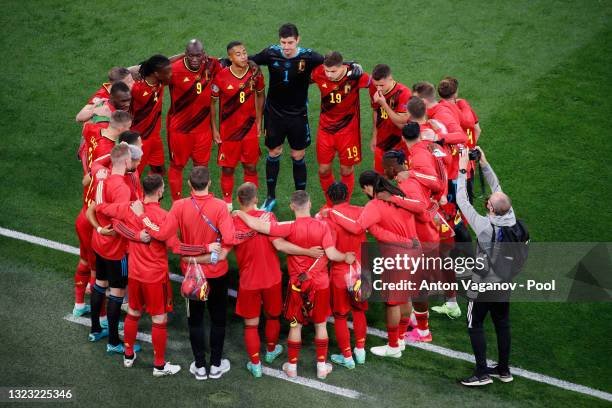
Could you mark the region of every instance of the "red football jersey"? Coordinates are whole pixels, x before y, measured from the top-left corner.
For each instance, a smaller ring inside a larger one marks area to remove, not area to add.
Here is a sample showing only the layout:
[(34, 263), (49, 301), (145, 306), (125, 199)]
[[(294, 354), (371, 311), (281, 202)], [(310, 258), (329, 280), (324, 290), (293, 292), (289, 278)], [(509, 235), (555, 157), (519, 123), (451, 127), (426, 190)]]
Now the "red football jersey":
[(313, 70), (311, 77), (312, 81), (317, 84), (321, 95), (321, 108), (319, 124), (319, 129), (329, 133), (334, 134), (351, 125), (356, 126), (359, 130), (360, 114), (359, 88), (367, 88), (370, 84), (370, 77), (366, 72), (358, 79), (350, 80), (346, 74), (337, 81), (332, 81), (327, 78), (323, 65), (320, 65)]
[(149, 85), (144, 79), (139, 81), (135, 81), (131, 91), (132, 99), (130, 109), (133, 119), (131, 130), (139, 132), (143, 140), (147, 139), (152, 135), (160, 136), (162, 103), (164, 87), (161, 83), (154, 86)]
[[(234, 247), (240, 276), (239, 283), (240, 289), (254, 290), (269, 288), (281, 282), (281, 273), (280, 264), (277, 252), (271, 242), (279, 237), (272, 237), (260, 234), (252, 230), (238, 217), (233, 218), (236, 237), (239, 242)], [(253, 210), (246, 213), (254, 217), (260, 217), (265, 211)], [(270, 222), (276, 222), (276, 218), (273, 213), (270, 213)]]
[[(300, 217), (293, 221), (277, 223), (272, 223), (270, 227), (270, 235), (283, 237), (292, 243), (303, 248), (309, 248), (313, 246), (320, 246), (324, 249), (334, 246), (333, 238), (330, 230), (326, 223), (311, 217)], [(313, 285), (315, 289), (324, 289), (329, 287), (329, 281), (327, 265), (329, 259), (324, 255), (316, 260), (307, 256), (288, 255), (287, 258), (287, 264), (289, 276), (293, 280), (297, 280), (298, 275), (306, 271), (312, 279)]]
[(108, 127), (109, 123), (105, 122), (93, 123), (89, 122), (84, 124), (82, 134), (85, 141), (85, 150), (87, 154), (85, 158), (86, 168), (90, 170), (93, 162), (100, 157), (110, 153), (116, 142), (103, 136), (101, 130)]
[(209, 56), (206, 61), (202, 63), (199, 70), (194, 71), (187, 67), (184, 59), (177, 60), (172, 65), (172, 79), (169, 86), (171, 101), (171, 106), (167, 117), (168, 129), (185, 133), (196, 132), (210, 132), (210, 99), (211, 95), (210, 84), (221, 68), (219, 61)]
[[(128, 269), (130, 279), (135, 279), (142, 282), (149, 283), (154, 283), (163, 280), (167, 277), (168, 267), (167, 246), (171, 248), (178, 239), (176, 236), (171, 236), (167, 243), (153, 239), (148, 243), (139, 242), (137, 236), (132, 236), (132, 234), (137, 233), (145, 227), (143, 221), (132, 212), (130, 208), (131, 202), (119, 204), (102, 204), (96, 207), (96, 213), (117, 219), (125, 223), (125, 230), (123, 224), (119, 223), (116, 226), (117, 230), (122, 232), (131, 237), (128, 241), (129, 256)], [(144, 203), (144, 212), (148, 218), (156, 224), (160, 225), (164, 222), (168, 212), (161, 208), (159, 203)]]
[(383, 242), (408, 242), (417, 237), (414, 218), (412, 213), (393, 204), (377, 199), (372, 199), (367, 203), (358, 219), (352, 219), (335, 210), (330, 211), (329, 216), (335, 222), (352, 233), (361, 233), (376, 224), (383, 229), (388, 231), (397, 236), (402, 238), (402, 241), (395, 240), (391, 241), (379, 240)]
[[(180, 230), (181, 242), (190, 245), (200, 245), (205, 246), (216, 241), (219, 237), (225, 246), (232, 246), (234, 238), (234, 228), (232, 219), (228, 211), (226, 203), (222, 200), (217, 199), (210, 193), (206, 195), (199, 195), (193, 194), (189, 197), (174, 201), (171, 209), (163, 224), (159, 226), (147, 218), (145, 213), (143, 221), (152, 237), (159, 240), (166, 241)], [(202, 269), (207, 278), (214, 278), (224, 275), (228, 270), (228, 263), (226, 259), (213, 264), (201, 264)], [(209, 225), (206, 218), (212, 225)]]
[(456, 101), (456, 105), (459, 109), (461, 113), (461, 119), (460, 124), (468, 136), (467, 145), (468, 148), (472, 149), (476, 146), (477, 142), (475, 132), (474, 130), (475, 126), (478, 122), (478, 117), (469, 104), (465, 99), (460, 99)]
[[(373, 102), (371, 104), (376, 114), (376, 127), (377, 131), (376, 140), (376, 146), (381, 150), (386, 151), (402, 147), (402, 136), (401, 129), (396, 126), (389, 118), (387, 113), (384, 108)], [(388, 104), (394, 112), (401, 113), (407, 112), (407, 103), (412, 96), (411, 92), (405, 85), (396, 82), (395, 86), (384, 96)], [(370, 84), (369, 91), (371, 100), (377, 89), (373, 84)]]
[[(365, 233), (353, 234), (332, 221), (328, 217), (322, 219), (327, 222), (333, 237), (335, 243), (335, 247), (341, 252), (354, 252), (356, 256), (357, 261), (361, 263), (361, 244), (366, 241), (366, 237)], [(346, 286), (345, 277), (349, 269), (349, 265), (344, 262), (331, 262), (330, 274), (333, 284), (338, 287)], [(355, 206), (345, 202), (333, 206), (333, 209), (352, 219), (358, 219), (363, 210), (363, 207)]]
[(229, 66), (220, 71), (218, 75), (213, 79), (212, 92), (212, 97), (219, 98), (220, 124), (219, 130), (222, 141), (238, 141), (242, 140), (246, 137), (257, 137), (255, 96), (257, 92), (263, 91), (265, 87), (264, 78), (262, 74), (253, 77), (251, 69), (247, 69), (246, 73), (239, 79), (231, 70)]
[[(96, 204), (109, 203), (117, 203), (128, 202), (130, 199), (130, 188), (126, 185), (124, 175), (112, 174), (105, 179), (98, 181), (94, 187), (96, 191)], [(127, 249), (127, 243), (126, 239), (119, 235), (111, 236), (104, 236), (94, 231), (92, 238), (92, 248), (96, 253), (109, 260), (119, 260), (123, 258)], [(98, 220), (99, 224), (104, 227), (112, 223), (112, 219), (102, 214), (98, 214)]]
[(109, 99), (110, 97), (110, 93), (111, 83), (103, 83), (102, 85), (94, 95), (89, 99), (88, 104), (94, 104), (95, 100), (98, 99)]
[(95, 161), (94, 161), (90, 170), (91, 176), (91, 180), (88, 187), (85, 188), (84, 199), (83, 203), (85, 211), (91, 203), (95, 202), (96, 198), (96, 188), (98, 184), (98, 181), (104, 179), (110, 175), (110, 170), (105, 166)]

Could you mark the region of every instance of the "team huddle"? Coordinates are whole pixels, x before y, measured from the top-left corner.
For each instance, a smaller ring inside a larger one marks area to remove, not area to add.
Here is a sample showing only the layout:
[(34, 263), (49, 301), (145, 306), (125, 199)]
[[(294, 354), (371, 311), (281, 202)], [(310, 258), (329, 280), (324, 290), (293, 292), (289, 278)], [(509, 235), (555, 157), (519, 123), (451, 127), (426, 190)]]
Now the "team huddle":
[[(75, 316), (91, 315), (90, 342), (108, 338), (107, 353), (122, 354), (124, 367), (132, 367), (141, 348), (136, 342), (139, 318), (145, 310), (152, 317), (153, 376), (175, 375), (181, 367), (166, 360), (167, 314), (173, 307), (168, 264), (168, 250), (180, 256), (183, 274), (190, 268), (201, 268), (209, 289), (205, 301), (188, 298), (187, 319), (194, 360), (188, 370), (198, 380), (219, 378), (230, 370), (230, 361), (223, 357), (228, 290), (228, 255), (233, 249), (240, 273), (235, 313), (244, 319), (244, 339), (248, 360), (246, 367), (256, 377), (262, 376), (262, 358), (268, 365), (286, 351), (280, 342), (281, 315), (290, 324), (283, 372), (296, 378), (304, 326), (314, 325), (317, 375), (320, 380), (329, 376), (327, 319), (332, 316), (338, 352), (329, 357), (332, 363), (350, 369), (366, 362), (367, 300), (357, 297), (355, 287), (347, 287), (346, 277), (358, 269), (367, 232), (379, 243), (392, 244), (397, 253), (451, 256), (455, 242), (470, 242), (465, 220), (456, 205), (457, 178), (466, 177), (471, 201), (476, 158), (482, 153), (476, 146), (480, 133), (478, 118), (466, 100), (458, 98), (458, 80), (447, 76), (436, 85), (421, 81), (410, 88), (396, 81), (389, 66), (379, 63), (368, 74), (357, 62), (347, 62), (337, 50), (324, 55), (298, 46), (300, 39), (296, 25), (286, 24), (279, 28), (279, 43), (250, 56), (242, 42), (229, 42), (225, 59), (208, 56), (199, 40), (189, 40), (184, 53), (170, 58), (156, 54), (135, 67), (110, 69), (108, 82), (103, 85), (76, 116), (83, 126), (79, 157), (83, 166), (83, 207), (75, 222), (80, 244), (80, 258), (75, 275)], [(373, 356), (400, 358), (407, 342), (431, 342), (427, 293), (396, 290), (386, 301), (387, 345), (369, 348)], [(317, 85), (322, 100), (316, 139), (316, 153), (320, 182), (327, 204), (313, 216), (307, 185), (306, 150), (311, 143), (307, 104), (309, 84)], [(354, 167), (362, 161), (360, 89), (368, 89), (372, 110), (373, 132), (369, 146), (374, 154), (373, 169), (359, 174), (358, 183), (370, 201), (363, 207), (350, 204), (355, 182)], [(277, 203), (276, 188), (285, 138), (289, 143), (295, 189), (289, 200), (296, 219), (279, 223), (272, 211)], [(167, 85), (171, 101), (165, 122), (169, 157), (168, 183), (173, 203), (169, 212), (159, 206), (165, 190), (165, 154), (161, 136), (162, 99)], [(213, 143), (217, 144), (222, 199), (210, 194), (211, 177), (208, 170)], [(260, 138), (264, 139), (267, 154), (265, 160), (266, 200), (258, 207)], [(454, 291), (447, 291), (445, 303), (431, 309), (457, 319), (461, 314)], [(284, 292), (278, 250), (287, 255), (288, 285)], [(183, 192), (183, 169), (191, 157), (194, 166), (188, 177), (189, 193)], [(266, 353), (261, 357), (259, 326), (263, 308)], [(240, 162), (243, 168), (244, 182), (234, 189), (234, 172)], [(421, 275), (442, 273), (447, 281), (455, 281), (454, 271), (420, 271)], [(337, 154), (340, 166), (340, 178), (335, 180), (332, 168)], [(204, 331), (204, 312), (207, 307), (210, 320), (209, 334)], [(349, 331), (348, 315), (352, 315), (354, 348)], [(127, 313), (123, 323), (119, 319), (127, 296)], [(265, 81), (260, 66), (268, 67), (268, 92)], [(205, 338), (209, 335), (210, 357), (206, 359)], [(146, 166), (150, 172), (140, 181)], [(123, 339), (118, 335), (123, 324)]]

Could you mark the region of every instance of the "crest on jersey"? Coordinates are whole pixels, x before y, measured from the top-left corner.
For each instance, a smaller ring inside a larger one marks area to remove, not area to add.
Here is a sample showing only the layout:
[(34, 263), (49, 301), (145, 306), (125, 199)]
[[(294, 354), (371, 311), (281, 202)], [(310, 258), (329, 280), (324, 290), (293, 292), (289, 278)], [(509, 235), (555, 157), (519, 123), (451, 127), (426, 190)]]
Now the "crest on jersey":
[(299, 61), (298, 66), (298, 71), (300, 72), (304, 72), (306, 64), (305, 59), (304, 61), (303, 59)]
[(351, 85), (347, 83), (348, 84), (345, 84), (344, 88), (344, 92), (345, 94), (349, 94), (351, 90)]
[(230, 84), (227, 86), (227, 90), (231, 90), (235, 88)]
[(189, 78), (187, 77), (185, 77), (183, 82), (189, 82)]
[(248, 82), (250, 90), (253, 91), (255, 88), (255, 82), (253, 77), (251, 77)]

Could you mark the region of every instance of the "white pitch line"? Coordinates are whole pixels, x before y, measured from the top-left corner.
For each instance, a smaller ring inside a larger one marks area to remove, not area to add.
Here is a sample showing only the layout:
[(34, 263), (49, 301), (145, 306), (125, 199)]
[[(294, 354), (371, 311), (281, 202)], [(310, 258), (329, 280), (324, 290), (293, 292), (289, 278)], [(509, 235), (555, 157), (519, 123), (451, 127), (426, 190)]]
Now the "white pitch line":
[[(538, 382), (612, 402), (612, 394), (596, 389), (534, 372), (517, 367), (510, 367), (512, 374), (519, 376)], [(57, 242), (38, 237), (12, 230), (0, 227), (0, 235), (24, 241), (49, 248), (76, 255), (79, 255), (79, 249), (75, 247)], [(407, 342), (406, 345), (429, 351), (452, 358), (474, 363), (474, 357), (470, 354), (427, 343), (415, 343)], [(387, 335), (385, 331), (376, 328), (368, 327), (366, 332), (370, 335), (386, 339)], [(173, 281), (181, 282), (183, 277), (172, 273), (170, 277)], [(228, 289), (228, 294), (233, 297), (237, 297), (237, 292), (233, 289)], [(352, 322), (348, 322), (351, 329), (352, 329)], [(333, 322), (333, 318), (329, 318), (328, 321)]]
[[(305, 386), (306, 387), (344, 397), (354, 399), (360, 399), (366, 397), (362, 394), (353, 390), (335, 386), (311, 379), (303, 377), (289, 378), (283, 371), (269, 367), (263, 366), (263, 373), (268, 376)], [(83, 317), (75, 317), (69, 314), (64, 317), (64, 320), (82, 325), (87, 327), (91, 327), (91, 320)], [(138, 332), (137, 335), (137, 339), (143, 342), (152, 343), (151, 335), (146, 333)], [(174, 341), (168, 341), (168, 346), (176, 350), (181, 350), (181, 343)], [(119, 331), (122, 335), (123, 331)]]

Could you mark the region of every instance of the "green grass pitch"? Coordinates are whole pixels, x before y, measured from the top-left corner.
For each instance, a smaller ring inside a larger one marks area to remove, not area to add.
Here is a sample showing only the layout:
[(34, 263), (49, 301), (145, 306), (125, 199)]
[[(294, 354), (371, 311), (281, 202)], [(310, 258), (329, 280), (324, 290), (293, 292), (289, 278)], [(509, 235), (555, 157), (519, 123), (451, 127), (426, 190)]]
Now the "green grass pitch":
[[(517, 214), (528, 223), (534, 241), (612, 241), (609, 131), (612, 127), (610, 67), (612, 63), (611, 3), (603, 1), (435, 2), (262, 1), (98, 2), (42, 0), (26, 3), (2, 1), (2, 43), (4, 81), (0, 101), (0, 226), (78, 246), (73, 222), (80, 209), (80, 164), (74, 159), (81, 129), (73, 118), (113, 65), (134, 65), (154, 53), (177, 54), (193, 36), (202, 39), (208, 54), (222, 56), (229, 41), (240, 39), (252, 53), (276, 42), (277, 26), (290, 20), (299, 26), (303, 45), (323, 53), (337, 49), (369, 70), (377, 63), (389, 63), (397, 80), (409, 86), (420, 79), (435, 82), (448, 74), (460, 78), (460, 95), (468, 99), (479, 116), (483, 131), (481, 143), (512, 200)], [(170, 361), (180, 363), (184, 371), (174, 378), (154, 379), (151, 375), (152, 347), (145, 343), (141, 359), (133, 370), (122, 369), (119, 357), (107, 357), (99, 344), (86, 343), (86, 328), (61, 320), (73, 307), (72, 278), (77, 259), (71, 255), (2, 237), (0, 241), (0, 346), (0, 386), (72, 386), (76, 393), (76, 407), (94, 404), (149, 406), (408, 406), (609, 406), (609, 402), (518, 377), (513, 384), (498, 384), (476, 390), (463, 389), (455, 380), (471, 370), (471, 364), (410, 347), (399, 361), (382, 361), (369, 355), (367, 365), (350, 372), (337, 368), (325, 383), (362, 392), (367, 398), (352, 400), (271, 377), (255, 380), (246, 372), (241, 322), (232, 311), (225, 344), (233, 370), (219, 381), (196, 382), (186, 371), (191, 360), (184, 307), (176, 292), (177, 309), (170, 321), (169, 339), (179, 345), (166, 353)], [(549, 304), (529, 303), (512, 305), (513, 338), (512, 365), (611, 393), (610, 304)], [(470, 349), (464, 322), (432, 316), (434, 344), (469, 353)], [(291, 218), (286, 197), (294, 190), (289, 154), (282, 158), (276, 215), (283, 220)], [(323, 204), (313, 146), (307, 150), (308, 187), (315, 209)], [(362, 125), (364, 161), (356, 172), (372, 166), (372, 156), (367, 147), (371, 130), (369, 100), (362, 92)], [(307, 330), (300, 375), (315, 379), (311, 330)], [(317, 129), (319, 106), (318, 90), (310, 88), (310, 128)], [(382, 307), (374, 305), (368, 314), (369, 326), (384, 328)], [(212, 164), (213, 191), (219, 195), (219, 169)], [(492, 327), (488, 325), (490, 358), (496, 353)], [(353, 203), (365, 204), (365, 197), (356, 190)], [(149, 318), (143, 318), (140, 330), (150, 332)], [(382, 344), (381, 338), (369, 337), (369, 346)], [(259, 168), (262, 185), (265, 171), (262, 160)], [(333, 335), (329, 351), (336, 352)]]

